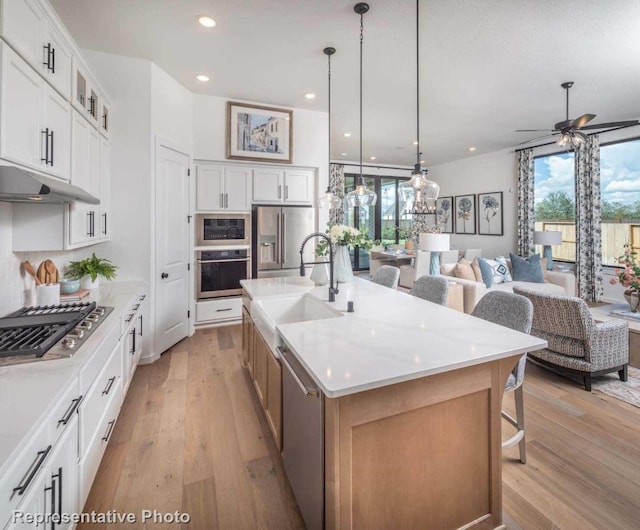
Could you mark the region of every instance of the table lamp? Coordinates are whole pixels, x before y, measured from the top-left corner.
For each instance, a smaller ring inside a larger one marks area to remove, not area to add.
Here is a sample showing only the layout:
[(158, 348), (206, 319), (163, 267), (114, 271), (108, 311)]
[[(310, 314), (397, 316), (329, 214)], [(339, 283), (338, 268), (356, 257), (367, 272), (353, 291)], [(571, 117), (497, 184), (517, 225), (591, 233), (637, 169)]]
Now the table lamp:
[(430, 268), (430, 275), (440, 275), (440, 252), (447, 251), (450, 249), (450, 234), (432, 233), (419, 233), (419, 249), (429, 251), (431, 252)]
[(551, 245), (558, 245), (562, 243), (562, 233), (559, 231), (535, 231), (533, 240), (535, 245), (543, 245), (543, 255), (547, 262), (547, 270), (553, 270), (553, 263)]

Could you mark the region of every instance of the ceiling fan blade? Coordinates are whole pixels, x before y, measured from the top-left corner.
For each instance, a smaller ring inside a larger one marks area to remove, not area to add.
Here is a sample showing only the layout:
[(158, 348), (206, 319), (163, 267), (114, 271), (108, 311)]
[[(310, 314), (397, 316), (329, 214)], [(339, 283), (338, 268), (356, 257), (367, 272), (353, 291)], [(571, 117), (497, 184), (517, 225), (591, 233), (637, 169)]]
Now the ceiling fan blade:
[(585, 125), (596, 117), (596, 115), (590, 114), (585, 114), (573, 120), (573, 122), (572, 127), (578, 129), (582, 128)]
[(530, 143), (534, 141), (539, 140), (545, 138), (552, 138), (550, 137), (555, 136), (559, 133), (551, 133), (553, 134), (548, 134), (530, 139), (526, 141), (518, 143), (517, 145), (522, 145)]
[(583, 130), (587, 130), (607, 128), (626, 127), (636, 125), (640, 122), (637, 120), (628, 120), (626, 121), (610, 122), (598, 124), (594, 124), (586, 126), (581, 128)]
[(515, 130), (515, 132), (554, 132), (554, 130), (550, 129), (527, 129), (525, 130), (521, 129), (519, 130)]

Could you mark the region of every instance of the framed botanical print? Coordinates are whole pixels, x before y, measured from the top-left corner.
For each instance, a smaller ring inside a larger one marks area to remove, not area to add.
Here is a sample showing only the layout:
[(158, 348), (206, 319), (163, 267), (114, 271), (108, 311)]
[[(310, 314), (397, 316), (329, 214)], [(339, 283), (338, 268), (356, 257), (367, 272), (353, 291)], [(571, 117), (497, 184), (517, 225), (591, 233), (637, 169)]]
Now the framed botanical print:
[(503, 236), (503, 192), (494, 192), (489, 193), (478, 194), (478, 234), (483, 235), (488, 235)]
[(227, 106), (227, 158), (232, 159), (284, 163), (292, 163), (292, 146), (293, 112), (287, 109), (259, 106), (228, 101)]
[(436, 224), (441, 227), (442, 233), (453, 233), (453, 197), (450, 196), (446, 197), (441, 197), (436, 200)]
[(469, 195), (455, 196), (455, 233), (460, 234), (476, 234), (476, 207), (475, 194), (471, 194)]

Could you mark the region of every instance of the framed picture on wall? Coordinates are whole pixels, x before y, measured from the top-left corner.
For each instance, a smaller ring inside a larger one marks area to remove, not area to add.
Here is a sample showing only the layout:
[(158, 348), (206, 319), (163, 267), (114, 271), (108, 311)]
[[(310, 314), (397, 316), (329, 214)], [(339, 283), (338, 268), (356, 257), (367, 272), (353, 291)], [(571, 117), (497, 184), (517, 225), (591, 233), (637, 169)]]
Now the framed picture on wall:
[(292, 163), (292, 140), (293, 112), (287, 109), (259, 106), (228, 101), (227, 106), (227, 158), (232, 159), (284, 163)]
[(442, 233), (453, 233), (453, 213), (454, 209), (453, 202), (453, 197), (449, 196), (447, 197), (441, 197), (436, 200), (436, 222), (442, 229)]
[(478, 234), (483, 235), (488, 235), (503, 236), (503, 192), (486, 193), (478, 194)]
[(476, 234), (476, 207), (475, 194), (471, 194), (469, 195), (455, 196), (455, 234)]

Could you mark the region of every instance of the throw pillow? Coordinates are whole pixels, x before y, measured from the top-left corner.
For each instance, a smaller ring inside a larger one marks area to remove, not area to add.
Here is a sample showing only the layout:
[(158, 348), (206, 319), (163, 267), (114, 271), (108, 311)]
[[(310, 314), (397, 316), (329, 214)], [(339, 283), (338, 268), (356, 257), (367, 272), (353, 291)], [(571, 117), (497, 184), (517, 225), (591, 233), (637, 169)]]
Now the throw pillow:
[(450, 276), (455, 276), (455, 272), (454, 272), (456, 264), (454, 263), (448, 263), (446, 264), (441, 264), (440, 267), (440, 271), (441, 275)]
[(513, 272), (513, 279), (516, 281), (520, 281), (536, 283), (544, 283), (544, 278), (541, 265), (541, 259), (538, 254), (525, 258), (512, 254), (510, 254)]
[(471, 263), (467, 260), (463, 258), (456, 264), (455, 263), (454, 273), (457, 278), (465, 279), (473, 281), (477, 281)]
[(471, 264), (475, 277), (475, 281), (479, 282), (483, 282), (482, 274), (480, 268), (478, 261), (478, 257), (474, 258), (474, 259)]
[(488, 288), (495, 284), (513, 281), (506, 262), (506, 258), (499, 256), (493, 260), (481, 258), (478, 259), (483, 281)]

